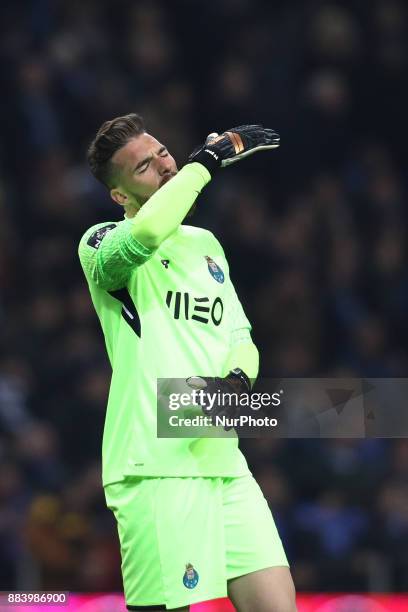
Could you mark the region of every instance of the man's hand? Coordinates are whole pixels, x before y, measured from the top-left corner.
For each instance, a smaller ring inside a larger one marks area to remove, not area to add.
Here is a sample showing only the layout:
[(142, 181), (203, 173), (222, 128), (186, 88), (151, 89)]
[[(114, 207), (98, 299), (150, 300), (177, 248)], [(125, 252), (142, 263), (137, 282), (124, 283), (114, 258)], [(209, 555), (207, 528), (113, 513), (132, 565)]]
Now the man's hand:
[(208, 136), (205, 143), (193, 152), (188, 159), (189, 162), (198, 162), (205, 166), (211, 174), (220, 167), (224, 167), (236, 162), (258, 151), (274, 149), (280, 146), (280, 137), (274, 130), (265, 128), (261, 125), (244, 125), (229, 129), (220, 135), (213, 133)]
[[(239, 416), (240, 407), (239, 400), (242, 393), (250, 394), (251, 388), (250, 380), (244, 372), (240, 369), (236, 368), (229, 373), (225, 378), (192, 376), (186, 380), (187, 384), (193, 389), (199, 391), (199, 399), (203, 413), (211, 418), (214, 425), (216, 424), (215, 417), (220, 417), (233, 418)], [(233, 427), (226, 425), (223, 428), (228, 431)]]

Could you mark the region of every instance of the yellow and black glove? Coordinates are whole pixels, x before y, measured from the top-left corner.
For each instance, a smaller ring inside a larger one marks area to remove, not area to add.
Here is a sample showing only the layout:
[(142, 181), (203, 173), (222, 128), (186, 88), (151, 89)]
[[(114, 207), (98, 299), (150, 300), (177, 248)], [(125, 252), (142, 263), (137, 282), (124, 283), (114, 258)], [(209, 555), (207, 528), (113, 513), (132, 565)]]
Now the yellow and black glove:
[(219, 135), (217, 133), (213, 133), (208, 136), (205, 143), (196, 149), (188, 158), (188, 162), (198, 162), (205, 166), (212, 175), (219, 168), (224, 167), (239, 161), (252, 154), (258, 151), (269, 150), (279, 147), (280, 143), (280, 136), (274, 130), (265, 128), (261, 125), (242, 125), (228, 130)]

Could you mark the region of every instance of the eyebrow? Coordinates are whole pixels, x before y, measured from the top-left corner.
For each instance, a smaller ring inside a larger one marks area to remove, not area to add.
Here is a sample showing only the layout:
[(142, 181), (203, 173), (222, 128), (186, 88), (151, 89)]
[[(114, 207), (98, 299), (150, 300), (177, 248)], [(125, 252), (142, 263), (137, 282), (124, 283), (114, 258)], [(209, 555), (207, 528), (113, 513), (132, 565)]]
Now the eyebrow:
[[(135, 167), (133, 171), (135, 171), (142, 167), (145, 164), (150, 162), (152, 158), (152, 156), (148, 156), (139, 162)], [(159, 150), (158, 153), (159, 155), (164, 152), (167, 148), (166, 146), (162, 145)]]

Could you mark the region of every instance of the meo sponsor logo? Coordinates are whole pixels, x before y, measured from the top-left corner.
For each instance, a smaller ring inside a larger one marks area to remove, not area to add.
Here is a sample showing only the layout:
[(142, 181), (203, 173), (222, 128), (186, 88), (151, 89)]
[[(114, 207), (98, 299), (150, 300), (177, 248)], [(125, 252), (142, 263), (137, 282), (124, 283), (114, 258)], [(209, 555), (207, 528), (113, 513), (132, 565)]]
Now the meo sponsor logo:
[(210, 298), (206, 296), (204, 297), (192, 297), (189, 293), (175, 292), (168, 290), (166, 298), (166, 306), (172, 311), (174, 319), (184, 318), (186, 320), (192, 320), (207, 324), (212, 321), (215, 326), (221, 325), (224, 309), (223, 303), (220, 297), (216, 297), (210, 305)]

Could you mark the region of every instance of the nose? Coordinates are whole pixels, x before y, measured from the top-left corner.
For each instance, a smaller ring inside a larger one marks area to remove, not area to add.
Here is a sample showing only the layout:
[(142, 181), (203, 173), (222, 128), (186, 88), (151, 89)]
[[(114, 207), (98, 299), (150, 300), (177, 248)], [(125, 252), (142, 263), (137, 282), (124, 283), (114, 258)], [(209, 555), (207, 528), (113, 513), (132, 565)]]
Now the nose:
[(171, 167), (170, 160), (167, 158), (158, 157), (157, 160), (159, 174), (162, 176), (166, 174), (171, 172)]

